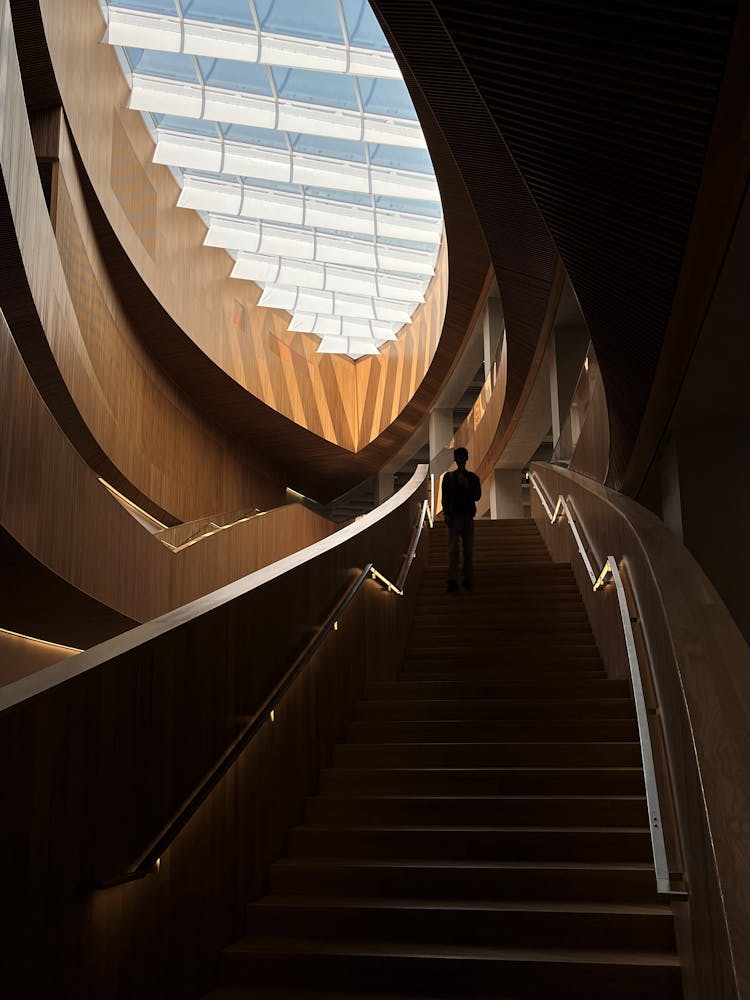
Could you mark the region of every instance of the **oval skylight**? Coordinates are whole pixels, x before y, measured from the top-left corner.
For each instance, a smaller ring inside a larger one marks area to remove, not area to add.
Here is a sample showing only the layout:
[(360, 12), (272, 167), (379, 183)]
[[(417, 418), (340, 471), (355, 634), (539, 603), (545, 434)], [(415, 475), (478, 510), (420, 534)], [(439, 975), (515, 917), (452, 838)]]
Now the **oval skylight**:
[(231, 277), (252, 281), (264, 288), (259, 304), (291, 313), (290, 330), (321, 336), (318, 351), (360, 357), (395, 339), (421, 303), (434, 272), (442, 230), (442, 210), (435, 176), (416, 113), (396, 62), (366, 0), (101, 0), (108, 25), (104, 40), (116, 48), (131, 88), (129, 107), (141, 111), (155, 141), (154, 161), (169, 166), (182, 187), (177, 206), (198, 211), (209, 229), (204, 244), (225, 249), (235, 261)]

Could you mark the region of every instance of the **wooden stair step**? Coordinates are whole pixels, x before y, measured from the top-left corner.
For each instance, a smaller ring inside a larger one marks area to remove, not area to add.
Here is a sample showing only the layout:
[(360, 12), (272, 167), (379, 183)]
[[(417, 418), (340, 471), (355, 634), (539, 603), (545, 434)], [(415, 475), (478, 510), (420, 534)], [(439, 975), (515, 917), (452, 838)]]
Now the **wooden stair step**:
[(405, 721), (372, 720), (351, 722), (347, 727), (347, 736), (350, 742), (381, 743), (439, 742), (509, 742), (532, 741), (576, 742), (637, 740), (637, 729), (635, 719), (532, 719), (507, 719), (501, 722), (484, 720)]
[[(467, 622), (471, 622), (471, 626), (465, 629), (465, 634), (470, 634), (473, 640), (476, 636), (496, 635), (511, 627), (521, 628), (542, 627), (547, 631), (562, 629), (583, 627), (590, 630), (590, 626), (584, 607), (564, 607), (549, 611), (542, 609), (520, 607), (516, 608), (497, 607), (489, 614), (484, 608), (473, 614), (471, 608), (464, 605), (464, 612)], [(427, 632), (431, 635), (439, 635), (441, 628), (441, 615), (422, 615), (412, 623), (412, 635)], [(454, 623), (442, 625), (442, 631), (447, 632), (454, 630)]]
[(299, 986), (321, 985), (352, 989), (366, 981), (370, 989), (386, 989), (394, 983), (405, 983), (418, 993), (455, 991), (464, 996), (478, 996), (502, 982), (504, 990), (534, 995), (540, 991), (551, 998), (585, 997), (650, 1000), (671, 1000), (680, 996), (680, 968), (672, 952), (580, 949), (528, 949), (461, 945), (446, 946), (386, 941), (347, 941), (262, 937), (245, 938), (223, 952), (221, 966), (225, 982)]
[(488, 680), (471, 683), (463, 681), (393, 681), (371, 682), (365, 692), (364, 698), (381, 701), (389, 699), (398, 700), (456, 698), (476, 699), (481, 698), (493, 699), (503, 697), (528, 699), (561, 697), (590, 698), (626, 698), (630, 696), (629, 682), (624, 680), (611, 680), (607, 678), (593, 678), (581, 680), (555, 680), (547, 678), (543, 684), (530, 680)]
[(562, 697), (554, 699), (493, 699), (473, 700), (469, 699), (367, 700), (356, 702), (354, 720), (378, 719), (402, 721), (468, 719), (494, 720), (554, 718), (558, 719), (585, 718), (634, 718), (633, 702), (628, 698), (591, 698), (581, 701)]
[(271, 865), (269, 871), (270, 890), (275, 893), (397, 896), (421, 897), (427, 899), (441, 898), (583, 900), (657, 902), (653, 865), (648, 862), (545, 861), (534, 859), (527, 861), (416, 859), (284, 858)]
[(297, 826), (289, 831), (287, 841), (289, 857), (401, 859), (541, 861), (550, 862), (580, 861), (635, 862), (649, 863), (652, 857), (649, 828), (589, 827), (511, 827), (445, 826), (441, 827), (354, 825), (337, 825)]
[(247, 906), (247, 932), (288, 937), (306, 936), (333, 939), (366, 939), (489, 945), (503, 947), (518, 946), (578, 948), (584, 939), (589, 947), (663, 951), (675, 947), (673, 918), (670, 906), (663, 904), (613, 904), (598, 902), (550, 902), (399, 899), (270, 895)]
[(522, 739), (503, 742), (490, 742), (478, 740), (474, 742), (429, 742), (354, 743), (338, 744), (334, 749), (333, 762), (336, 767), (355, 766), (430, 766), (434, 767), (457, 766), (477, 767), (488, 766), (587, 766), (593, 759), (601, 766), (641, 766), (640, 746), (636, 740), (619, 740), (562, 742), (558, 740), (532, 741)]
[(646, 821), (646, 804), (644, 795), (474, 795), (341, 795), (315, 795), (307, 799), (305, 817), (306, 824), (360, 821), (428, 825), (545, 825), (642, 827)]
[(431, 794), (440, 792), (470, 794), (541, 794), (644, 794), (644, 781), (641, 767), (619, 768), (590, 767), (586, 768), (547, 767), (543, 768), (463, 768), (459, 767), (429, 768), (347, 768), (325, 768), (321, 774), (320, 790), (324, 794), (340, 794), (344, 792), (390, 793)]
[[(323, 990), (285, 987), (260, 987), (231, 985), (217, 988), (204, 995), (203, 1000), (413, 1000), (414, 994), (409, 997), (403, 994), (387, 993), (357, 992), (326, 989)], [(528, 998), (512, 997), (506, 995), (500, 996), (494, 991), (492, 996), (476, 997), (472, 1000), (528, 1000)], [(420, 993), (420, 1000), (445, 1000), (445, 997), (430, 997)]]
[(448, 683), (477, 683), (515, 681), (522, 681), (539, 685), (551, 681), (557, 682), (597, 680), (604, 681), (608, 679), (602, 665), (593, 661), (583, 666), (572, 665), (568, 663), (546, 664), (533, 663), (529, 664), (467, 664), (462, 660), (457, 661), (445, 661), (435, 664), (430, 661), (417, 661), (414, 670), (403, 669), (399, 679), (409, 683), (425, 682)]

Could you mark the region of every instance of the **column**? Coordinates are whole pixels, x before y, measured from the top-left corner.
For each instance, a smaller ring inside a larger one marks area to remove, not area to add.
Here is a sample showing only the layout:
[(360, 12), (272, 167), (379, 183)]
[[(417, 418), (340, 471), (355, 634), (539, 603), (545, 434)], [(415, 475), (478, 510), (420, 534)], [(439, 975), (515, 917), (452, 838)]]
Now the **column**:
[(522, 481), (522, 469), (496, 469), (490, 477), (489, 481), (490, 497), (490, 515), (492, 519), (519, 518), (524, 517)]
[(382, 503), (393, 495), (394, 491), (394, 473), (389, 470), (381, 470), (377, 475), (375, 500), (377, 505)]
[[(450, 443), (454, 433), (453, 422), (453, 412), (452, 408), (432, 410), (429, 419), (429, 453), (431, 470), (440, 473), (449, 468), (450, 462), (442, 468), (433, 468), (433, 464), (442, 454)], [(452, 461), (452, 454), (449, 460)]]

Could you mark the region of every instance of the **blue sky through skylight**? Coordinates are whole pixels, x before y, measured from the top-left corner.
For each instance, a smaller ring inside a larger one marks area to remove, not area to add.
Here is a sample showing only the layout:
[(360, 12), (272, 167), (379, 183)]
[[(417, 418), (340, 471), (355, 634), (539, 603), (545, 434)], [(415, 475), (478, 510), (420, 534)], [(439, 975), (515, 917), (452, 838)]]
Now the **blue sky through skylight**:
[[(119, 47), (131, 69), (131, 106), (141, 110), (156, 142), (155, 160), (170, 167), (184, 188), (179, 204), (201, 212), (209, 227), (207, 239), (212, 245), (224, 247), (236, 259), (245, 252), (241, 277), (264, 282), (254, 275), (247, 249), (261, 245), (241, 233), (249, 211), (264, 211), (263, 221), (277, 234), (267, 245), (284, 256), (284, 273), (299, 274), (302, 280), (306, 271), (294, 263), (295, 252), (316, 253), (315, 246), (279, 238), (285, 228), (335, 237), (337, 247), (350, 240), (355, 260), (362, 261), (362, 245), (375, 243), (393, 249), (386, 266), (401, 276), (414, 274), (424, 280), (425, 253), (435, 260), (441, 235), (442, 211), (429, 155), (418, 128), (417, 116), (381, 29), (366, 0), (99, 0), (108, 19), (107, 41)], [(258, 275), (269, 273), (268, 251), (260, 249)], [(255, 188), (256, 196), (247, 202), (242, 192)], [(273, 61), (262, 61), (267, 52)]]

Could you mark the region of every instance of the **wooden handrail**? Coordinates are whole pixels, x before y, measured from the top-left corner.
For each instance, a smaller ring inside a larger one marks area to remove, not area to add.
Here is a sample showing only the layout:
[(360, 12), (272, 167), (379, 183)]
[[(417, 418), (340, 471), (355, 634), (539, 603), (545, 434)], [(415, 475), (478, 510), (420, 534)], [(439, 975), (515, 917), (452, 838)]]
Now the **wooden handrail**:
[(424, 500), (420, 508), (420, 514), (400, 572), (398, 585), (394, 585), (369, 562), (358, 574), (272, 691), (205, 776), (178, 808), (162, 829), (124, 872), (97, 880), (90, 888), (97, 890), (109, 888), (140, 879), (159, 870), (161, 857), (212, 791), (231, 768), (245, 749), (267, 722), (273, 721), (276, 707), (331, 631), (337, 629), (339, 620), (366, 580), (370, 577), (385, 585), (389, 590), (403, 596), (406, 583), (429, 511), (429, 500)]

